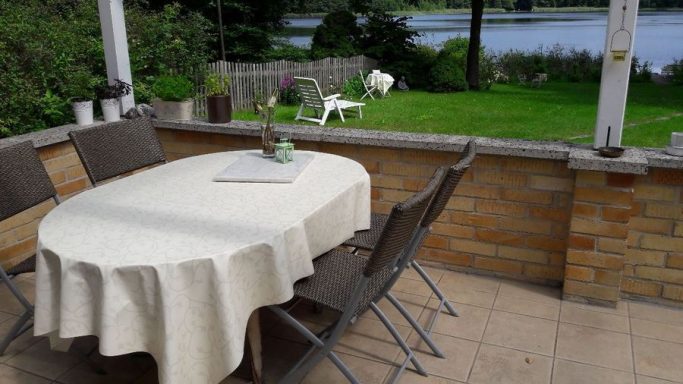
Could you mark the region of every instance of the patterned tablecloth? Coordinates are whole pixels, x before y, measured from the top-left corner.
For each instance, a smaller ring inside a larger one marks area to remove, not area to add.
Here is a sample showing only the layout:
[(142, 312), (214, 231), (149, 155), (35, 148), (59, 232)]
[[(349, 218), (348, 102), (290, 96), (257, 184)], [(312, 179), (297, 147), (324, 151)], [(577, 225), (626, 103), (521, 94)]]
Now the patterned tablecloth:
[(198, 156), (176, 161), (84, 192), (64, 202), (45, 217), (39, 228), (35, 326), (35, 335), (57, 333), (62, 339), (94, 334), (100, 338), (100, 352), (105, 355), (116, 355), (139, 351), (150, 352), (158, 362), (160, 383), (218, 383), (237, 367), (243, 355), (246, 325), (252, 311), (263, 306), (285, 302), (293, 296), (293, 282), (313, 273), (312, 259), (331, 249), (352, 236), (354, 231), (368, 228), (370, 223), (370, 182), (368, 174), (360, 164), (340, 156), (318, 153), (293, 184), (211, 182), (214, 176), (241, 155), (241, 151)]
[(366, 83), (376, 86), (383, 96), (389, 91), (393, 84), (395, 80), (392, 76), (386, 73), (380, 73), (378, 74), (374, 73), (370, 73), (366, 79)]

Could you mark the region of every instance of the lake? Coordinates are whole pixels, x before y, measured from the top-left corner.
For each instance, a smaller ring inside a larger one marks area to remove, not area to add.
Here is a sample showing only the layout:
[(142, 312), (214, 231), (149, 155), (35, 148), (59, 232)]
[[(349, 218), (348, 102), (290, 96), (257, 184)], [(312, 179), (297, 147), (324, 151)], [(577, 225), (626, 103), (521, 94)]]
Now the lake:
[[(607, 12), (593, 12), (589, 13), (531, 13), (485, 14), (482, 25), (482, 42), (487, 49), (495, 52), (513, 49), (530, 50), (559, 44), (567, 48), (586, 49), (596, 53), (604, 50), (607, 19)], [(683, 58), (683, 12), (648, 12), (639, 12), (635, 37), (635, 54), (642, 61), (650, 61), (656, 71), (676, 58)], [(420, 43), (437, 46), (446, 40), (457, 35), (469, 36), (469, 14), (432, 14), (415, 16), (409, 21), (409, 25), (421, 34)], [(294, 45), (305, 46), (310, 45), (314, 28), (321, 23), (321, 18), (287, 18), (289, 23), (286, 29), (286, 36)]]

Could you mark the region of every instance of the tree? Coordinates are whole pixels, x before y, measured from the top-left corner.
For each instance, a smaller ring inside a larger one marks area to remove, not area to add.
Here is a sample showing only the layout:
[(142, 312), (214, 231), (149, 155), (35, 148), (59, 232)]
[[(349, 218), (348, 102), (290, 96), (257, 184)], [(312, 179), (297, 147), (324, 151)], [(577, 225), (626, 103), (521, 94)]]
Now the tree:
[(311, 50), (311, 54), (314, 59), (318, 59), (328, 57), (347, 57), (355, 55), (358, 51), (362, 34), (362, 29), (358, 26), (355, 15), (348, 11), (337, 11), (328, 14), (324, 17), (322, 23), (316, 29), (312, 41)]
[(466, 79), (471, 90), (480, 90), (479, 68), (480, 60), (479, 54), (481, 43), (481, 27), (483, 15), (484, 4), (484, 0), (472, 0), (471, 6), (472, 12), (470, 30), (470, 35), (467, 58)]

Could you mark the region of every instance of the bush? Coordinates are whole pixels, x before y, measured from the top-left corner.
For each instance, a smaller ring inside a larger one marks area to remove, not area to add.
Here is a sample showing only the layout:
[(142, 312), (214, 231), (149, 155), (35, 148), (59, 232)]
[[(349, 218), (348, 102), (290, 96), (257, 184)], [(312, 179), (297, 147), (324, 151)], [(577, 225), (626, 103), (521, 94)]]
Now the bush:
[[(91, 98), (94, 85), (104, 82), (106, 71), (96, 0), (0, 0), (0, 95), (12, 95), (0, 98), (0, 137), (21, 134), (74, 121), (68, 100), (78, 98)], [(182, 6), (175, 4), (166, 6), (160, 11), (145, 10), (138, 5), (144, 2), (126, 2), (126, 19), (131, 67), (137, 102), (148, 102), (151, 97), (151, 85), (156, 77), (172, 69), (179, 73), (187, 73), (200, 64), (205, 65), (211, 56), (210, 44), (216, 37), (211, 32), (211, 23), (199, 14), (185, 11)]]
[(296, 46), (288, 42), (284, 41), (279, 41), (275, 44), (273, 49), (269, 51), (266, 57), (266, 61), (273, 61), (284, 60), (298, 62), (305, 62), (309, 60), (311, 56), (311, 50), (306, 48)]
[(366, 93), (365, 87), (363, 83), (368, 73), (363, 73), (362, 78), (360, 74), (353, 76), (345, 81), (343, 85), (342, 92), (345, 97), (358, 98), (362, 97)]
[(535, 73), (546, 73), (550, 79), (574, 82), (597, 81), (601, 78), (602, 56), (598, 54), (594, 55), (588, 50), (577, 50), (572, 48), (568, 50), (558, 44), (548, 49), (539, 48), (531, 52), (516, 50), (512, 50), (498, 54), (495, 66), (500, 70), (500, 75), (514, 81), (521, 77), (532, 79)]
[(295, 105), (300, 103), (300, 98), (298, 93), (296, 89), (295, 81), (291, 75), (287, 75), (280, 81), (279, 88), (279, 92), (280, 100), (281, 104), (288, 105)]
[(155, 80), (152, 88), (154, 95), (164, 101), (184, 101), (193, 97), (194, 93), (193, 89), (194, 89), (192, 82), (187, 77), (180, 75), (173, 76), (161, 76)]
[(206, 90), (206, 96), (219, 96), (230, 95), (230, 89), (231, 79), (229, 75), (225, 74), (212, 73), (207, 75), (204, 81), (204, 83)]
[(674, 62), (672, 65), (671, 69), (672, 73), (671, 78), (672, 83), (678, 85), (683, 85), (683, 59), (679, 59), (681, 60), (674, 60)]
[(645, 61), (642, 65), (639, 63), (639, 59), (634, 55), (631, 62), (630, 75), (630, 82), (650, 82), (652, 79), (652, 66), (651, 62)]
[(465, 75), (463, 58), (454, 53), (448, 53), (442, 51), (437, 58), (430, 72), (430, 90), (436, 92), (442, 92), (465, 91), (468, 87)]

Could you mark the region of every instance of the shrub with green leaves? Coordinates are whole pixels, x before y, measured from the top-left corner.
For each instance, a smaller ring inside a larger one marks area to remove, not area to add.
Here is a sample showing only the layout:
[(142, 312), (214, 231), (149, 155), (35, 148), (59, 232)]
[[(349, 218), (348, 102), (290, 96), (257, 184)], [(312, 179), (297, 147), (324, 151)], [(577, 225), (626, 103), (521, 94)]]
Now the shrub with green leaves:
[(441, 52), (437, 58), (430, 72), (430, 90), (436, 92), (447, 92), (464, 91), (468, 89), (467, 82), (465, 78), (465, 72), (463, 69), (463, 58), (453, 53), (445, 53)]
[(165, 76), (161, 76), (156, 79), (153, 85), (152, 89), (155, 96), (164, 101), (184, 101), (192, 98), (194, 94), (194, 87), (191, 81), (186, 77), (182, 75), (177, 75), (171, 76), (167, 75)]
[(679, 85), (683, 85), (683, 59), (679, 59), (681, 60), (674, 60), (674, 62), (672, 66), (672, 73), (671, 80), (673, 84)]
[(355, 98), (359, 98), (363, 96), (366, 91), (363, 82), (368, 73), (364, 73), (362, 78), (360, 74), (351, 77), (344, 82), (342, 90), (344, 97)]
[(224, 96), (230, 94), (230, 88), (231, 80), (230, 76), (226, 74), (211, 73), (206, 76), (204, 83), (206, 90), (206, 96)]

